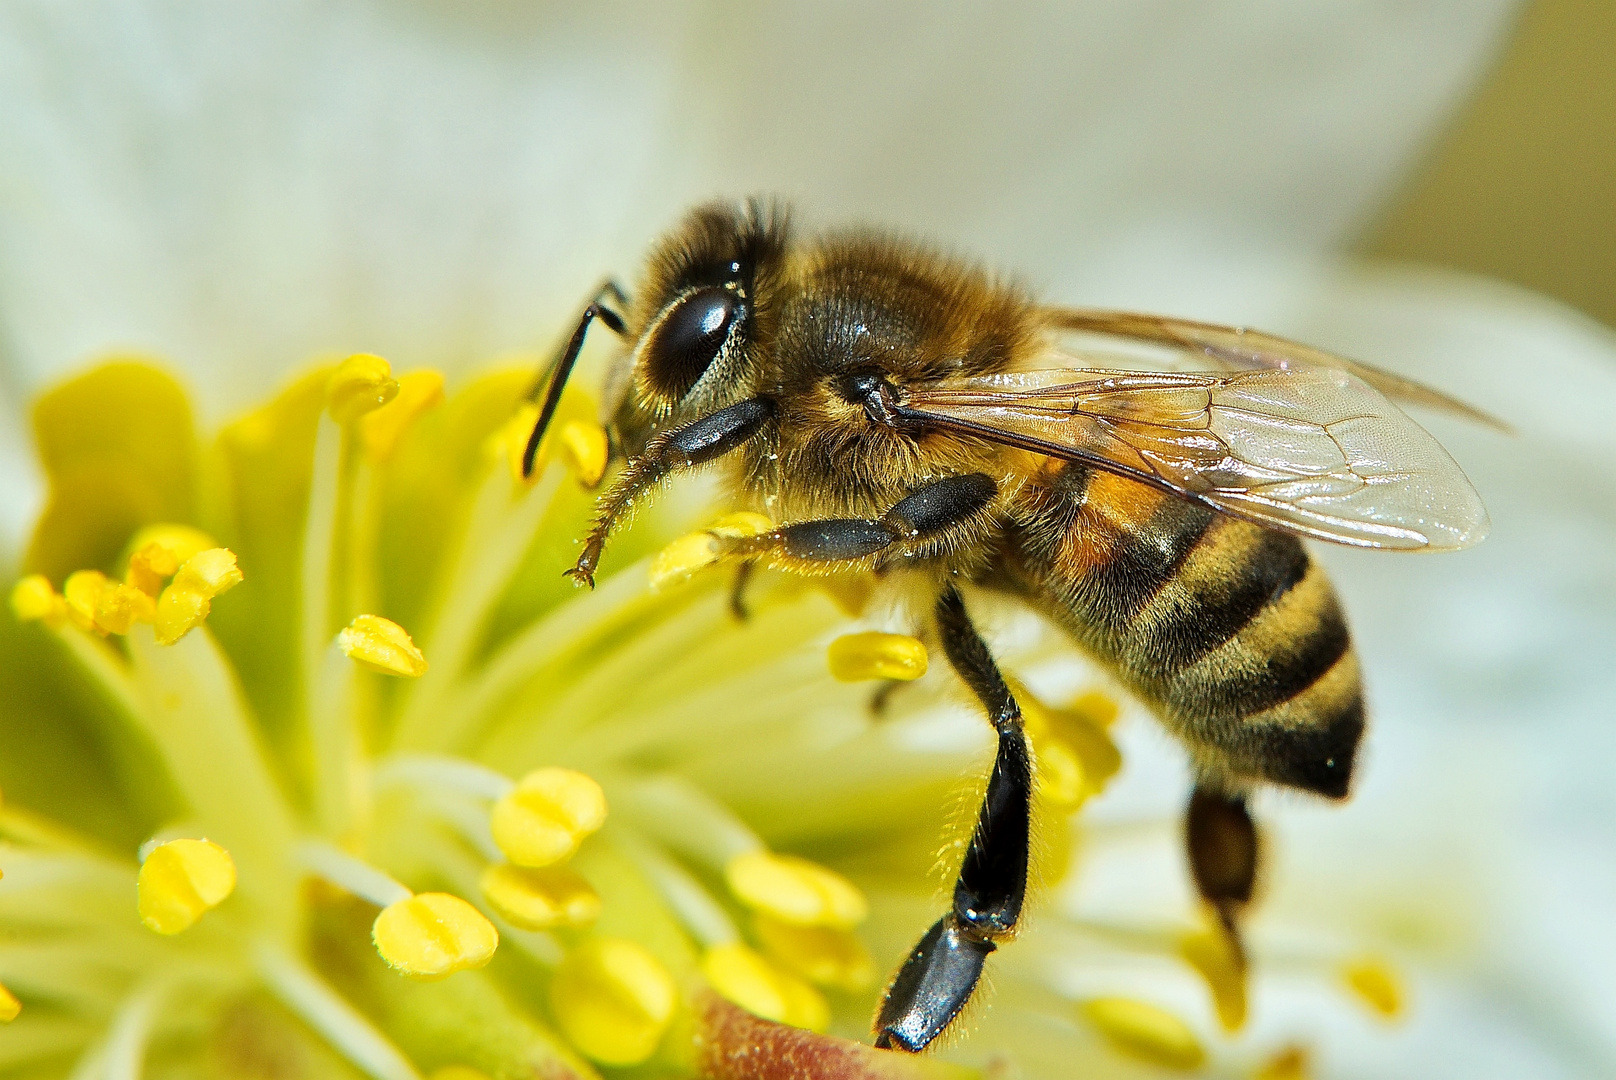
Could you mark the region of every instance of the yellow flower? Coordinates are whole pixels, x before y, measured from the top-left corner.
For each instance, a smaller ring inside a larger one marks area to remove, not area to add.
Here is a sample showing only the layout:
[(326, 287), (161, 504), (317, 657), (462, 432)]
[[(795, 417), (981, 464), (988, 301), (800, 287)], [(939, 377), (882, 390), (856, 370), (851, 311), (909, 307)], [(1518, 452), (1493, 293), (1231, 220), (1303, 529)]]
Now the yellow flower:
[[(792, 1059), (857, 1064), (871, 1075), (958, 1075), (942, 1065), (858, 1047), (881, 984), (929, 921), (962, 833), (933, 871), (944, 804), (973, 805), (990, 738), (915, 637), (854, 623), (846, 611), (862, 586), (762, 575), (752, 583), (746, 621), (733, 615), (724, 574), (665, 572), (678, 537), (741, 527), (726, 517), (707, 529), (677, 505), (622, 535), (593, 593), (561, 578), (601, 477), (590, 403), (567, 396), (557, 432), (569, 432), (533, 484), (512, 476), (506, 461), (532, 368), (495, 372), (443, 396), (441, 379), (366, 355), (312, 373), (206, 439), (193, 432), (184, 393), (159, 368), (109, 363), (47, 393), (34, 412), (52, 495), (11, 598), (0, 671), (20, 703), (0, 721), (0, 748), (18, 781), (0, 817), (0, 984), (0, 1066), (135, 1077), (147, 1061), (215, 1061), (230, 1075), (271, 1042), (303, 1065), (337, 1059), (378, 1080), (430, 1074), (590, 1076), (619, 1067), (723, 1073), (733, 1051), (773, 1069)], [(1244, 1021), (1244, 978), (1192, 909), (1126, 929), (1096, 927), (1054, 905), (992, 963), (998, 1007), (939, 1058), (1116, 1063), (1131, 1055), (1174, 1067), (1245, 1058), (1223, 1031)], [(1044, 896), (1057, 896), (1078, 832), (1073, 816), (1119, 774), (1115, 702), (1086, 683), (1045, 696), (1021, 686), (1039, 765)], [(1065, 970), (1109, 934), (1140, 962), (1173, 970), (1178, 996), (1157, 1001), (1126, 979), (1104, 993), (1067, 984)], [(1386, 1014), (1401, 997), (1386, 962), (1354, 953), (1347, 983), (1327, 959), (1313, 965), (1318, 982)], [(1050, 645), (1007, 655), (1035, 669)]]

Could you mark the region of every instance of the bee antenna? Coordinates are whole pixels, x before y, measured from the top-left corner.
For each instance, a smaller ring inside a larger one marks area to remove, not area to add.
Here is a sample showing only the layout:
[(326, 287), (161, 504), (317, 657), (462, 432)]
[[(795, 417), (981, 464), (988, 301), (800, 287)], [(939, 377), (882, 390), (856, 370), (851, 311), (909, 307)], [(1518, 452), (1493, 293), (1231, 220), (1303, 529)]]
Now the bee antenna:
[(608, 281), (598, 291), (595, 299), (582, 312), (578, 324), (564, 348), (552, 364), (543, 400), (534, 426), (528, 438), (521, 461), (523, 478), (529, 478), (532, 473), (538, 448), (558, 406), (562, 393), (582, 348), (590, 325), (597, 317), (618, 336), (626, 335), (626, 324), (618, 313), (602, 304), (600, 298), (609, 293), (620, 301), (627, 299), (621, 289), (613, 282)]

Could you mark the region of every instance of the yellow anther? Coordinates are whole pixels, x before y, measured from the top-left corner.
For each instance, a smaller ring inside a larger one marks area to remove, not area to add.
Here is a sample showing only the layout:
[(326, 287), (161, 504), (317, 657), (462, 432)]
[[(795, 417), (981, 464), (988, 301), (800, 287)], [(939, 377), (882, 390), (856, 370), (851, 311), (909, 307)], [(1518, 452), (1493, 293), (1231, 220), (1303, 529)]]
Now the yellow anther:
[(733, 943), (710, 948), (701, 959), (701, 973), (717, 993), (750, 1012), (765, 1019), (815, 1031), (823, 1031), (829, 1026), (830, 1014), (828, 1004), (818, 991), (793, 975), (779, 969), (746, 945)]
[(487, 965), (498, 945), (497, 929), (474, 907), (459, 897), (444, 893), (422, 893), (386, 906), (373, 922), (372, 940), (380, 956), (394, 969), (423, 980), (437, 980), (459, 971)]
[(596, 938), (569, 952), (551, 980), (549, 996), (552, 1011), (565, 1037), (585, 1056), (602, 1065), (623, 1066), (639, 1064), (652, 1056), (673, 1018), (678, 998), (674, 979), (654, 955), (636, 942), (618, 938)]
[(561, 425), (557, 434), (561, 449), (562, 459), (583, 485), (592, 488), (598, 485), (604, 474), (609, 456), (609, 442), (605, 430), (598, 424), (577, 420), (570, 420)]
[(161, 523), (142, 527), (131, 540), (128, 549), (131, 553), (125, 579), (127, 583), (155, 597), (159, 594), (164, 580), (176, 573), (179, 567), (200, 552), (217, 546), (213, 538), (203, 531), (187, 525), (168, 523)]
[(21, 1013), (21, 1003), (4, 985), (0, 985), (0, 1022), (8, 1023), (16, 1018)]
[(758, 939), (773, 959), (812, 982), (850, 992), (862, 990), (872, 983), (876, 973), (872, 958), (860, 939), (849, 931), (825, 927), (792, 925), (759, 913), (753, 922)]
[(1105, 727), (1116, 717), (1116, 706), (1107, 696), (1097, 693), (1085, 694), (1065, 709), (1050, 707), (1013, 679), (1010, 685), (1021, 705), (1028, 735), (1035, 747), (1040, 794), (1053, 805), (1070, 810), (1100, 792), (1121, 767), (1121, 755)]
[(1107, 729), (1115, 722), (1120, 713), (1120, 707), (1115, 699), (1108, 694), (1095, 690), (1090, 690), (1079, 695), (1068, 703), (1063, 711), (1102, 729)]
[(766, 515), (749, 511), (736, 511), (722, 516), (713, 522), (705, 531), (716, 537), (731, 539), (744, 539), (759, 536), (773, 531), (777, 525)]
[(47, 578), (39, 574), (31, 574), (19, 580), (10, 594), (10, 605), (18, 621), (41, 621), (51, 628), (62, 626), (70, 616), (67, 601), (55, 592)]
[(1304, 1048), (1295, 1045), (1286, 1047), (1262, 1064), (1252, 1075), (1252, 1080), (1308, 1080), (1312, 1075), (1310, 1056)]
[(725, 514), (705, 529), (682, 536), (665, 547), (653, 559), (649, 572), (651, 588), (658, 589), (685, 579), (702, 569), (718, 561), (725, 549), (724, 540), (747, 539), (773, 531), (776, 526), (767, 516), (748, 511)]
[(364, 415), (359, 419), (359, 435), (366, 457), (373, 462), (384, 462), (392, 456), (404, 434), (419, 417), (442, 402), (444, 395), (444, 376), (439, 372), (427, 369), (410, 372), (398, 377), (396, 397)]
[(1083, 769), (1081, 760), (1074, 748), (1062, 740), (1048, 735), (1035, 741), (1036, 785), (1039, 796), (1051, 805), (1063, 810), (1073, 810), (1080, 806), (1092, 792)]
[(173, 935), (188, 929), (204, 914), (230, 896), (236, 884), (236, 869), (232, 858), (223, 847), (204, 839), (179, 839), (158, 845), (148, 854), (139, 871), (137, 882), (138, 911), (145, 925), (158, 934)]
[(530, 772), (493, 806), (490, 823), (495, 842), (511, 862), (524, 867), (544, 867), (566, 860), (576, 851), (580, 841), (603, 826), (607, 813), (606, 797), (598, 784), (589, 776), (571, 769), (548, 767)]
[(928, 658), (926, 646), (917, 638), (907, 635), (878, 632), (865, 632), (840, 636), (829, 645), (827, 656), (830, 672), (838, 681), (853, 682), (880, 679), (910, 681), (920, 678), (927, 672)]
[(95, 621), (97, 627), (103, 631), (125, 635), (136, 621), (150, 622), (154, 619), (156, 607), (153, 597), (140, 589), (124, 583), (109, 583), (96, 602)]
[(392, 378), (390, 366), (386, 360), (373, 354), (353, 354), (340, 363), (330, 377), (326, 389), (327, 410), (335, 422), (347, 424), (393, 400), (399, 392), (399, 383)]
[[(539, 407), (532, 403), (524, 403), (490, 439), (498, 454), (505, 458), (513, 480), (519, 484), (529, 482), (529, 478), (524, 478), (522, 471), (522, 461), (528, 440), (538, 419)], [(532, 479), (541, 475), (545, 449), (542, 443), (535, 458)]]
[(863, 921), (868, 913), (867, 903), (861, 891), (843, 876), (806, 859), (764, 851), (755, 851), (738, 856), (730, 861), (725, 870), (726, 881), (734, 895), (750, 908), (792, 925), (851, 929)]
[(1154, 1064), (1187, 1071), (1198, 1068), (1204, 1061), (1205, 1053), (1199, 1040), (1191, 1028), (1176, 1016), (1156, 1006), (1128, 998), (1108, 997), (1088, 1001), (1081, 1007), (1084, 1014), (1116, 1049)]
[(427, 670), (428, 663), (407, 632), (396, 623), (376, 615), (359, 615), (337, 635), (337, 643), (344, 653), (365, 669), (388, 675), (419, 677)]
[(1378, 1015), (1388, 1020), (1399, 1018), (1406, 1007), (1406, 994), (1402, 980), (1396, 971), (1382, 958), (1368, 956), (1351, 961), (1342, 967), (1341, 976), (1346, 986)]
[(600, 915), (601, 899), (589, 882), (576, 872), (562, 866), (529, 868), (500, 863), (491, 865), (481, 874), (480, 887), (485, 899), (500, 915), (519, 928), (531, 930), (546, 930), (558, 927), (579, 928), (592, 924)]
[(1209, 987), (1220, 1022), (1225, 1031), (1236, 1032), (1244, 1025), (1247, 1013), (1247, 991), (1246, 968), (1228, 933), (1220, 924), (1205, 930), (1197, 931), (1184, 935), (1179, 942), (1179, 953), (1203, 978)]
[(181, 566), (158, 599), (155, 621), (157, 641), (162, 644), (172, 644), (205, 620), (211, 609), (211, 600), (244, 580), (233, 552), (226, 548), (215, 547), (196, 553)]
[(719, 560), (721, 552), (720, 541), (708, 531), (688, 533), (671, 542), (654, 556), (648, 572), (650, 587), (654, 590), (682, 581)]
[(102, 632), (95, 622), (95, 614), (103, 594), (109, 587), (109, 582), (105, 575), (95, 570), (81, 570), (73, 573), (64, 581), (63, 592), (69, 618), (81, 629)]

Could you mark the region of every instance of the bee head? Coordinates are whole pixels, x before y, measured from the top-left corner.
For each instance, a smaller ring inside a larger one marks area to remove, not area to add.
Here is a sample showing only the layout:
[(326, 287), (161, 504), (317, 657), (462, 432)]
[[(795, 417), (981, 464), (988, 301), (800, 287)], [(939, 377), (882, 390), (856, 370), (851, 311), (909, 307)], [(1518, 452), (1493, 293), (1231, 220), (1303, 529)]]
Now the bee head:
[(654, 249), (639, 294), (632, 324), (636, 329), (632, 360), (616, 392), (615, 429), (629, 452), (655, 427), (676, 415), (696, 415), (728, 405), (743, 395), (757, 342), (766, 334), (773, 281), (778, 277), (789, 234), (789, 221), (783, 207), (753, 199), (742, 205), (714, 203), (696, 209)]

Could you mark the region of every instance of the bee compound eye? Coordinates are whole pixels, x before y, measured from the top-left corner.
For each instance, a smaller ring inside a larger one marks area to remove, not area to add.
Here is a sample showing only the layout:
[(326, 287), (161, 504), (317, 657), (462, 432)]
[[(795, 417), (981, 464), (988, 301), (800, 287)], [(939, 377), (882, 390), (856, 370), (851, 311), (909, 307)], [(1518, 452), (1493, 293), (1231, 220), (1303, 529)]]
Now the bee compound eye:
[(705, 287), (685, 296), (657, 326), (646, 352), (646, 369), (651, 388), (673, 400), (683, 398), (715, 359), (741, 309), (741, 302), (733, 291), (720, 287)]

